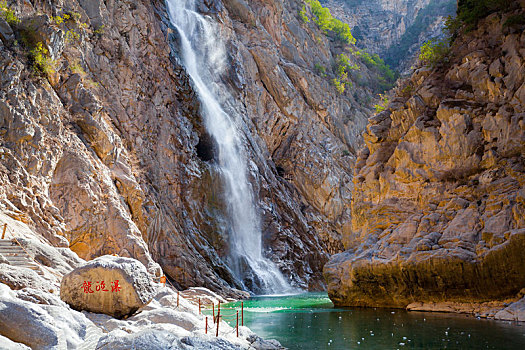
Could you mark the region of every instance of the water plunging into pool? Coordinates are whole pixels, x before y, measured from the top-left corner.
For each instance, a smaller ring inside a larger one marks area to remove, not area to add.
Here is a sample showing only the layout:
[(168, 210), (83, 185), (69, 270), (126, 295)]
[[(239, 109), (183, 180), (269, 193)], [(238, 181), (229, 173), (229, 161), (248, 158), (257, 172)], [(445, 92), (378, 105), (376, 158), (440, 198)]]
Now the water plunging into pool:
[(255, 197), (247, 175), (247, 161), (236, 123), (241, 118), (232, 111), (227, 113), (221, 103), (218, 92), (222, 91), (222, 95), (226, 89), (220, 82), (220, 76), (226, 60), (224, 45), (219, 36), (219, 27), (210, 19), (204, 17), (195, 10), (195, 0), (167, 0), (170, 18), (180, 37), (180, 47), (182, 62), (192, 80), (202, 106), (202, 113), (206, 129), (213, 138), (217, 146), (219, 167), (224, 180), (224, 196), (229, 216), (229, 241), (231, 249), (229, 265), (238, 279), (249, 289), (259, 294), (284, 292), (290, 288), (280, 271), (273, 262), (263, 256), (262, 238), (260, 220), (255, 203)]

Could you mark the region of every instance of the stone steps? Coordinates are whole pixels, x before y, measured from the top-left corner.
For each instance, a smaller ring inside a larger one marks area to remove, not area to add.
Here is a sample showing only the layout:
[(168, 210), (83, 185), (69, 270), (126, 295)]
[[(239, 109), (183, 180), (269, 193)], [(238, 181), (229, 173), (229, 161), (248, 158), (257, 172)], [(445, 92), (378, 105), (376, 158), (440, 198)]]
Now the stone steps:
[(3, 239), (5, 240), (0, 240), (0, 254), (8, 261), (11, 266), (27, 268), (32, 270), (36, 272), (40, 275), (43, 275), (43, 273), (39, 266), (28, 254), (23, 248), (13, 241)]

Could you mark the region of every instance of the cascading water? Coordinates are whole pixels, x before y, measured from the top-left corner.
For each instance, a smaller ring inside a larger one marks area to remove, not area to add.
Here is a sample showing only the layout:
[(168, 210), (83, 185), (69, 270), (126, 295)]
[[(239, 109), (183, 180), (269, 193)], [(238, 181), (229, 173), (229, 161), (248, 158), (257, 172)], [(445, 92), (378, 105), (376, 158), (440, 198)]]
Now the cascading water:
[(220, 76), (225, 60), (224, 46), (217, 34), (219, 28), (211, 21), (195, 11), (195, 0), (167, 0), (170, 18), (180, 37), (181, 54), (184, 67), (192, 79), (200, 100), (206, 129), (216, 142), (218, 151), (218, 161), (225, 184), (225, 198), (228, 208), (230, 227), (229, 226), (231, 250), (230, 266), (246, 288), (259, 293), (275, 293), (288, 291), (290, 287), (274, 263), (264, 257), (262, 253), (262, 243), (260, 223), (255, 204), (253, 191), (247, 177), (246, 160), (233, 116), (226, 113), (220, 104), (217, 91), (225, 90), (220, 81)]

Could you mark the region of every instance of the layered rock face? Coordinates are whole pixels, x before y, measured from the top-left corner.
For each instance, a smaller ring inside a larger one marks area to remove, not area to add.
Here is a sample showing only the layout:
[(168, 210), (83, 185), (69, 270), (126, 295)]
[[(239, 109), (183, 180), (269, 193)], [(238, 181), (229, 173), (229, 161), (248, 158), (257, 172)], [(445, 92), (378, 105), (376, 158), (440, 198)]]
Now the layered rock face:
[(522, 22), (510, 20), (524, 16), (523, 4), (521, 9), (505, 14), (493, 14), (478, 24), (478, 29), (461, 35), (454, 42), (450, 63), (434, 70), (423, 67), (399, 87), (395, 98), (387, 110), (371, 118), (364, 137), (366, 144), (356, 163), (352, 204), (352, 233), (344, 237), (346, 252), (334, 256), (325, 267), (329, 295), (336, 305), (351, 305), (404, 307), (413, 302), (479, 302), (516, 297), (525, 284), (525, 131), (525, 55), (523, 50), (525, 39)]
[[(8, 5), (22, 21), (18, 23), (1, 23), (0, 59), (2, 68), (0, 98), (0, 178), (0, 210), (12, 219), (26, 223), (53, 245), (69, 247), (85, 260), (112, 253), (140, 260), (153, 273), (160, 274), (158, 262), (179, 288), (201, 284), (217, 291), (238, 285), (224, 261), (228, 254), (227, 221), (220, 174), (215, 161), (213, 142), (204, 127), (193, 85), (179, 62), (179, 47), (175, 29), (170, 26), (163, 1), (77, 1), (39, 2), (10, 1)], [(340, 95), (328, 79), (315, 72), (316, 62), (328, 67), (334, 63), (335, 45), (321, 33), (314, 23), (302, 24), (297, 17), (301, 2), (227, 0), (201, 2), (198, 10), (219, 21), (227, 50), (227, 69), (224, 74), (224, 87), (244, 117), (238, 121), (261, 214), (266, 252), (299, 287), (322, 288), (321, 270), (329, 255), (342, 251), (341, 236), (348, 229), (351, 180), (355, 146), (365, 125), (367, 109), (358, 106), (356, 99), (366, 99), (371, 93), (359, 88)], [(47, 60), (36, 62), (38, 50)]]
[(424, 0), (374, 0), (370, 1), (358, 0), (327, 0), (326, 4), (337, 17), (350, 24), (353, 29), (354, 36), (358, 39), (358, 45), (374, 53), (378, 54), (385, 59), (387, 63), (396, 68), (401, 72), (409, 70), (419, 49), (424, 42), (442, 36), (445, 18), (455, 12), (456, 0), (440, 0), (436, 1)]

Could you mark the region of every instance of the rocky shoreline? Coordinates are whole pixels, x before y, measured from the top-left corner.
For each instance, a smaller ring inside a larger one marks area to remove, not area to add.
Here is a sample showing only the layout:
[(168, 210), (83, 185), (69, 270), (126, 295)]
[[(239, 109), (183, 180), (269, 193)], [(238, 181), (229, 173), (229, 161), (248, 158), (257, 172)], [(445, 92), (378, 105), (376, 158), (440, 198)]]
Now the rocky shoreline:
[[(30, 258), (38, 268), (36, 271), (10, 264), (10, 256), (4, 256), (0, 268), (0, 347), (10, 349), (26, 349), (33, 348), (44, 349), (126, 349), (133, 348), (222, 349), (284, 349), (277, 341), (262, 339), (246, 327), (240, 326), (238, 338), (234, 329), (224, 321), (220, 321), (219, 337), (214, 336), (211, 319), (207, 336), (205, 330), (205, 316), (199, 313), (198, 298), (202, 299), (203, 304), (228, 301), (206, 288), (196, 288), (179, 292), (169, 286), (153, 282), (154, 276), (147, 273), (145, 267), (136, 259), (104, 256), (86, 263), (67, 248), (56, 248), (32, 238), (17, 238)], [(14, 245), (19, 245), (16, 241), (9, 241)]]

